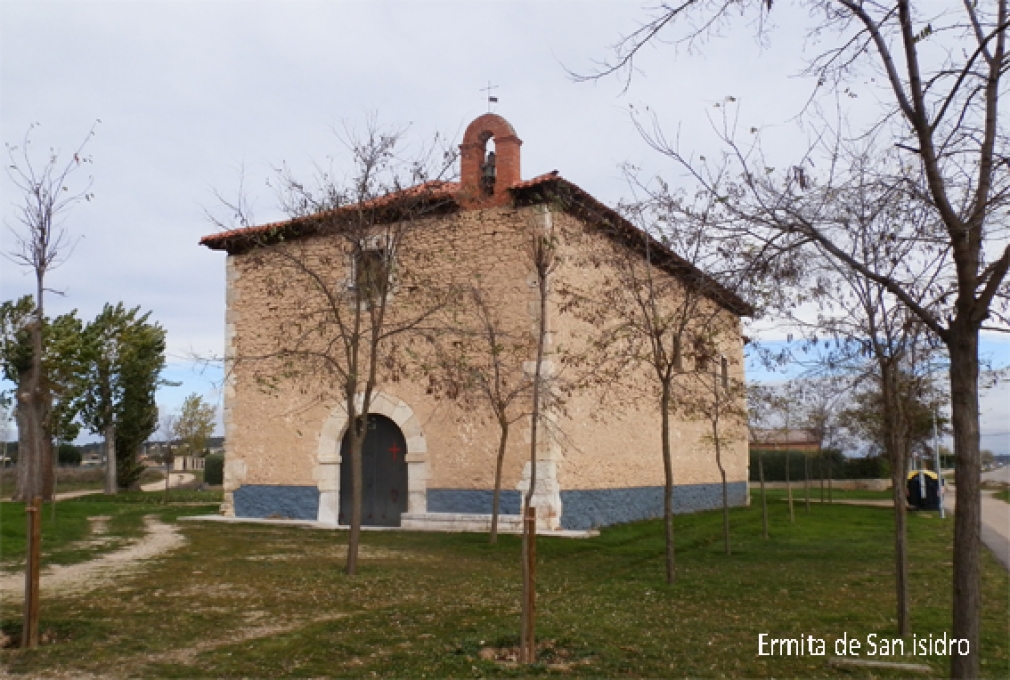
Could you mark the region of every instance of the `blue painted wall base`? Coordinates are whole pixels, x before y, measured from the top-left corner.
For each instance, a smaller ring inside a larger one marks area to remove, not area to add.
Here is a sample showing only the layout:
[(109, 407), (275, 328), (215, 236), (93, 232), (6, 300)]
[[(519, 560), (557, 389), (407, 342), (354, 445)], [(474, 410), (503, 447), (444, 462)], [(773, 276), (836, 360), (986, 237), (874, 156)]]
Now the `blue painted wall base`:
[[(663, 487), (634, 487), (626, 488), (561, 491), (562, 511), (561, 524), (564, 529), (581, 530), (662, 517), (663, 513)], [(490, 514), (493, 492), (489, 490), (472, 490), (439, 488), (427, 490), (428, 512)], [(674, 492), (674, 512), (679, 514), (718, 508), (722, 505), (721, 484), (676, 485)], [(512, 490), (501, 492), (501, 514), (520, 514), (521, 493)], [(734, 482), (727, 485), (729, 503), (733, 508), (747, 503), (747, 482)]]
[[(663, 517), (663, 487), (635, 487), (626, 488), (561, 491), (562, 510), (561, 525), (563, 529), (582, 530)], [(319, 504), (319, 492), (316, 487), (300, 486), (246, 485), (234, 492), (235, 515), (239, 517), (316, 520)], [(427, 489), (427, 511), (434, 513), (491, 514), (493, 490)], [(674, 492), (674, 512), (679, 514), (721, 508), (721, 484), (676, 485)], [(500, 513), (510, 515), (520, 514), (521, 494), (514, 490), (502, 490)], [(747, 482), (728, 483), (729, 504), (735, 508), (747, 503)]]
[[(562, 511), (561, 524), (564, 529), (581, 530), (662, 517), (664, 486), (605, 489), (561, 491)], [(710, 484), (676, 485), (673, 492), (674, 512), (680, 514), (722, 507), (722, 488), (720, 483)], [(727, 484), (728, 500), (731, 507), (744, 506), (747, 501), (747, 482), (734, 482)]]
[(236, 517), (297, 519), (302, 520), (316, 520), (319, 506), (319, 492), (317, 487), (301, 486), (245, 485), (235, 491), (233, 497)]
[[(491, 514), (492, 510), (493, 490), (435, 489), (428, 488), (427, 493), (427, 512), (438, 513)], [(519, 491), (502, 489), (500, 493), (500, 514), (520, 515), (521, 495)]]

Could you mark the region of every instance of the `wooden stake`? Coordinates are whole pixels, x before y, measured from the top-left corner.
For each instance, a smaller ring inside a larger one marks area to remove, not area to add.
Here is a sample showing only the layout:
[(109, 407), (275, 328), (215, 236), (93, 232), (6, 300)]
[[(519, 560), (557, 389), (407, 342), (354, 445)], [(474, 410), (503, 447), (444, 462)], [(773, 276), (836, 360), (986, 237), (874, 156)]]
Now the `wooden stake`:
[(41, 523), (42, 498), (36, 496), (30, 504), (26, 504), (28, 546), (25, 576), (25, 594), (22, 639), (22, 648), (33, 648), (38, 645), (39, 595), (40, 569)]

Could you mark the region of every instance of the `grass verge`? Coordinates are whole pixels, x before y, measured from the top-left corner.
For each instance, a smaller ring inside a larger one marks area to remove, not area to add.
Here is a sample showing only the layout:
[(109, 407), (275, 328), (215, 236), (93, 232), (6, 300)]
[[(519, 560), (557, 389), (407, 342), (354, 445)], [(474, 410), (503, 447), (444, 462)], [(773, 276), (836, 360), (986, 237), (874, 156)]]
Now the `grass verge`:
[[(608, 529), (591, 541), (541, 538), (538, 543), (538, 637), (544, 644), (543, 663), (527, 669), (483, 658), (518, 641), (519, 539), (503, 535), (498, 546), (488, 546), (485, 535), (376, 532), (363, 533), (360, 574), (352, 578), (342, 573), (347, 533), (272, 526), (181, 523), (188, 546), (148, 563), (142, 571), (119, 579), (113, 592), (43, 599), (42, 627), (55, 642), (30, 652), (6, 650), (2, 659), (9, 673), (160, 677), (458, 677), (548, 675), (682, 677), (837, 677), (840, 673), (895, 678), (905, 673), (878, 669), (841, 671), (818, 656), (758, 656), (758, 635), (823, 637), (831, 648), (836, 637), (894, 636), (891, 513), (885, 508), (816, 504), (792, 525), (782, 504), (771, 505), (771, 539), (760, 538), (761, 508), (757, 504), (732, 511), (733, 555), (722, 554), (720, 512), (677, 517), (678, 583), (664, 584), (662, 522), (645, 522)], [(920, 637), (950, 632), (952, 522), (918, 514), (908, 517), (912, 630)], [(984, 553), (982, 672), (985, 677), (1010, 676), (1007, 572)], [(886, 660), (929, 664), (937, 676), (947, 673), (947, 657), (905, 656)], [(0, 607), (5, 629), (16, 633), (18, 611), (5, 602)], [(179, 513), (192, 507), (159, 509), (120, 503), (121, 511)]]
[[(113, 550), (144, 534), (144, 516), (154, 514), (170, 522), (184, 515), (213, 513), (218, 509), (221, 496), (210, 492), (178, 492), (181, 499), (166, 506), (160, 504), (160, 495), (141, 492), (132, 492), (111, 496), (99, 494), (58, 502), (53, 513), (53, 503), (44, 503), (42, 511), (42, 550), (43, 564), (77, 564)], [(0, 563), (5, 571), (23, 569), (25, 558), (27, 526), (24, 503), (0, 502)], [(105, 541), (93, 541), (94, 520), (88, 518), (102, 518)], [(197, 497), (203, 499), (201, 505), (194, 505), (193, 500)]]

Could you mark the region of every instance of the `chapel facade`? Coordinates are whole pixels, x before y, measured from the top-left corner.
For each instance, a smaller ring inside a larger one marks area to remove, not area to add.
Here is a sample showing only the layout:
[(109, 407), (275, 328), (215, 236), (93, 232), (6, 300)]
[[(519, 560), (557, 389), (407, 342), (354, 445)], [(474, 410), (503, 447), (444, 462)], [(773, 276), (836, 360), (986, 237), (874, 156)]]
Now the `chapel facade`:
[[(268, 355), (277, 329), (293, 328), (294, 285), (281, 286), (262, 269), (262, 255), (293, 246), (335, 270), (345, 269), (350, 286), (361, 263), (351, 262), (334, 240), (296, 220), (206, 235), (200, 244), (226, 253), (226, 344), (224, 514), (238, 517), (289, 518), (343, 525), (349, 517), (348, 419), (343, 396), (297, 376), (286, 379), (280, 367), (268, 386), (248, 358)], [(512, 126), (500, 116), (486, 113), (470, 123), (460, 147), (460, 181), (426, 184), (425, 200), (433, 207), (396, 253), (397, 267), (435, 269), (441, 281), (479, 281), (510, 327), (529, 340), (524, 370), (531, 371), (539, 316), (538, 291), (529, 258), (527, 236), (531, 227), (563, 234), (557, 247), (562, 256), (551, 274), (545, 370), (560, 373), (561, 355), (607, 325), (606, 317), (593, 320), (568, 312), (562, 290), (592, 291), (612, 280), (606, 258), (580, 257), (580, 253), (639, 247), (641, 231), (555, 171), (523, 181), (520, 163), (521, 141)], [(432, 377), (418, 367), (382, 377), (370, 405), (363, 461), (363, 524), (439, 530), (482, 530), (489, 525), (499, 426), (473, 402), (462, 402), (432, 387)], [(537, 484), (534, 500), (542, 530), (580, 530), (662, 516), (664, 479), (657, 400), (642, 386), (650, 381), (649, 367), (637, 367), (623, 388), (589, 379), (566, 393), (545, 417), (537, 452)], [(722, 371), (722, 384), (743, 384), (743, 338), (739, 319), (752, 311), (748, 304), (654, 241), (656, 276), (686, 287), (706, 283), (705, 313), (724, 329), (715, 340), (714, 354), (696, 367)], [(722, 501), (722, 477), (708, 438), (710, 423), (678, 416), (672, 423), (676, 513), (718, 508)], [(518, 529), (521, 495), (529, 486), (530, 418), (524, 417), (513, 426), (502, 474), (502, 531)], [(732, 506), (748, 503), (748, 441), (743, 426), (726, 429), (720, 453)], [(393, 310), (413, 288), (403, 283), (388, 303)], [(625, 388), (615, 408), (613, 392)], [(733, 406), (745, 409), (741, 393)]]

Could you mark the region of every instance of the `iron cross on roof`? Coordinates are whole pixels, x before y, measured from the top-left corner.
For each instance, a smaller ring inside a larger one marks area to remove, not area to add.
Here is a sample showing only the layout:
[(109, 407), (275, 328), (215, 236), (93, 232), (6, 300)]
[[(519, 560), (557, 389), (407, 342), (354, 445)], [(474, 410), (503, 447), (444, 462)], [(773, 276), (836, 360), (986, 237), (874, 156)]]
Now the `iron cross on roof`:
[(487, 93), (488, 107), (488, 112), (491, 113), (491, 107), (492, 103), (498, 103), (498, 98), (490, 93), (494, 89), (498, 89), (498, 86), (492, 86), (489, 80), (486, 88), (480, 88), (481, 91), (485, 91)]

